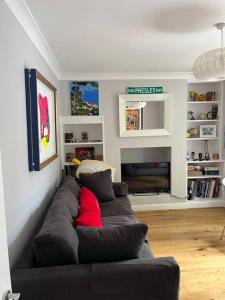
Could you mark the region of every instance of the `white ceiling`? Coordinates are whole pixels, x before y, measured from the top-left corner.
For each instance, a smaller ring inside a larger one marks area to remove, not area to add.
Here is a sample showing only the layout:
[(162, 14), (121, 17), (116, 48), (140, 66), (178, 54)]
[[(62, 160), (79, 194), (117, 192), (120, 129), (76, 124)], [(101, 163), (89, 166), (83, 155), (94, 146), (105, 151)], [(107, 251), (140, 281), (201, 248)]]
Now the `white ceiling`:
[(54, 55), (62, 69), (66, 73), (124, 73), (147, 72), (188, 72), (192, 70), (193, 61), (204, 51), (220, 46), (220, 34), (212, 25), (218, 22), (225, 22), (225, 0), (219, 0), (53, 0), (26, 0), (28, 7), (46, 39)]

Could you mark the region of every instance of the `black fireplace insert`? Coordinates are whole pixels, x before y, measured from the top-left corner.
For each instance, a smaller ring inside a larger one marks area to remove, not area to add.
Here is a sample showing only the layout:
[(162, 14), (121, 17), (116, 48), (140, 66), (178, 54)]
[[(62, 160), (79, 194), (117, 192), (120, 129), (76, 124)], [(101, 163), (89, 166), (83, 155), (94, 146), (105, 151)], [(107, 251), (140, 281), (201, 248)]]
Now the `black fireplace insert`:
[(121, 179), (128, 184), (128, 193), (145, 193), (166, 192), (170, 191), (170, 162), (152, 162), (150, 163), (121, 163)]

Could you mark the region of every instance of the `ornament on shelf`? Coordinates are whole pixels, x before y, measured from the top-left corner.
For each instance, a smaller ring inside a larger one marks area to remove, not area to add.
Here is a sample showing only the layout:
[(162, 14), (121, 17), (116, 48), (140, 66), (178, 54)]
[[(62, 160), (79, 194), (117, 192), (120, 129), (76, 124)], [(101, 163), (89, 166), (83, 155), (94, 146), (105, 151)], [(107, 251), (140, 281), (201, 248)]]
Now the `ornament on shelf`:
[(217, 153), (213, 153), (212, 158), (214, 160), (219, 160), (219, 154)]
[(200, 151), (200, 153), (198, 153), (198, 157), (199, 161), (202, 161), (203, 159), (203, 155)]
[(197, 94), (195, 90), (190, 90), (192, 91), (189, 91), (190, 100), (194, 102), (197, 100)]
[(72, 162), (73, 158), (75, 157), (74, 153), (66, 153), (66, 159), (65, 157), (66, 161), (67, 162)]
[(207, 118), (207, 114), (202, 112), (200, 112), (199, 114), (198, 112), (197, 119), (200, 120), (206, 120)]
[(213, 120), (217, 119), (218, 109), (218, 105), (212, 105), (211, 112), (210, 110), (207, 114), (207, 119), (212, 120)]
[(188, 191), (187, 200), (193, 200), (194, 196), (193, 198), (193, 192), (191, 188), (188, 188)]
[(211, 91), (210, 91), (206, 93), (206, 101), (215, 101), (216, 93), (217, 92)]
[(188, 111), (188, 119), (191, 120), (195, 120), (194, 113), (193, 111)]
[(81, 132), (81, 138), (82, 142), (88, 142), (88, 132)]
[(198, 102), (202, 102), (206, 101), (206, 94), (201, 94), (197, 96), (197, 100)]
[(197, 160), (196, 155), (194, 151), (191, 152), (191, 157), (193, 161), (196, 161)]
[(76, 158), (73, 158), (72, 160), (72, 164), (76, 166), (78, 166), (80, 164), (80, 160)]
[(204, 153), (205, 155), (204, 160), (210, 160), (210, 157), (208, 145), (208, 140), (204, 140)]
[(192, 128), (190, 129), (186, 132), (190, 134), (190, 137), (197, 137), (199, 134), (199, 130), (196, 128)]
[(65, 143), (72, 143), (73, 141), (73, 133), (65, 133), (64, 138)]

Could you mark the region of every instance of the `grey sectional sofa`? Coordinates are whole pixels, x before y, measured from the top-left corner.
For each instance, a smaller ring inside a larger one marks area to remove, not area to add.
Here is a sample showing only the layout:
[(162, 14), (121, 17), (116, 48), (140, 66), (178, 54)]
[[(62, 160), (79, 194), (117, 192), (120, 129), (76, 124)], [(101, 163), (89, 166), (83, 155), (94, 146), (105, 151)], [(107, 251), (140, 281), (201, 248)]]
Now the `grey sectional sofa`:
[[(152, 253), (147, 242), (142, 247), (139, 259), (135, 259), (115, 262), (84, 264), (71, 264), (66, 258), (62, 260), (65, 263), (62, 265), (43, 267), (38, 266), (35, 260), (33, 240), (39, 230), (44, 227), (49, 223), (48, 219), (54, 215), (54, 218), (61, 218), (59, 223), (64, 223), (65, 228), (70, 225), (69, 231), (75, 230), (71, 222), (63, 221), (65, 218), (61, 216), (59, 211), (55, 212), (55, 203), (60, 200), (54, 197), (44, 221), (37, 229), (24, 249), (23, 253), (11, 274), (13, 292), (21, 292), (21, 300), (64, 300), (68, 299), (81, 300), (177, 300), (179, 297), (179, 280), (180, 274), (179, 267), (174, 258), (170, 257), (155, 258)], [(130, 202), (127, 196), (127, 186), (123, 183), (114, 183), (113, 187), (116, 197), (114, 201), (105, 202), (100, 204), (103, 226), (113, 226), (117, 225), (137, 223), (138, 221), (131, 208)], [(78, 199), (79, 191), (73, 180), (69, 177), (64, 180), (63, 186), (67, 186)], [(61, 235), (61, 230), (56, 227), (57, 234)], [(47, 254), (51, 257), (51, 252)]]

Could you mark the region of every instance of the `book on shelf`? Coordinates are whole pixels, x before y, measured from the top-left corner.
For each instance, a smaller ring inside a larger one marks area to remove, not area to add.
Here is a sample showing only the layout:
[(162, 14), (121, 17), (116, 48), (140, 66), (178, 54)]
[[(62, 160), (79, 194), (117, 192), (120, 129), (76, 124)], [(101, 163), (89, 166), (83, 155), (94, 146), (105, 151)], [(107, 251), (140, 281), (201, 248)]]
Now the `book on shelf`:
[(199, 180), (191, 180), (188, 185), (189, 185), (189, 187), (192, 191), (193, 196), (196, 197), (204, 199), (207, 198), (218, 198), (219, 196), (220, 188), (221, 184), (219, 179), (217, 178), (218, 179)]
[(203, 174), (206, 175), (219, 175), (219, 168), (217, 167), (204, 167), (203, 170)]
[(188, 174), (189, 177), (202, 176), (203, 174), (204, 173), (200, 170), (196, 170), (190, 171), (189, 169)]

